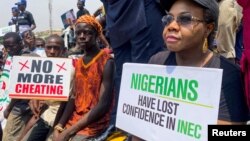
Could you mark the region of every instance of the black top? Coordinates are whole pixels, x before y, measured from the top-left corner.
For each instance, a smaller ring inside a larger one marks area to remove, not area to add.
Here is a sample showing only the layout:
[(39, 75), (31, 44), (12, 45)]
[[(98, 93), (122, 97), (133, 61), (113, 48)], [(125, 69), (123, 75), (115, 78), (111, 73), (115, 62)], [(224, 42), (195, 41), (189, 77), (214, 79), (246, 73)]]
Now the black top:
[(34, 22), (33, 15), (28, 11), (23, 11), (25, 12), (21, 12), (18, 17), (18, 25), (27, 25), (31, 26), (33, 23), (35, 26), (35, 20)]
[(82, 9), (77, 11), (77, 19), (83, 15), (88, 14), (89, 15), (90, 14), (88, 10), (84, 8)]
[[(219, 108), (219, 112), (218, 119), (221, 120), (229, 121), (234, 122), (246, 122), (248, 119), (248, 110), (244, 94), (242, 81), (241, 78), (240, 73), (240, 69), (237, 65), (233, 64), (223, 57), (222, 56), (214, 55), (212, 58), (204, 67), (211, 68), (218, 68), (223, 69), (222, 83), (220, 101)], [(167, 65), (172, 65), (176, 66), (177, 65), (176, 60), (175, 53), (171, 52), (166, 60), (164, 64)], [(208, 86), (211, 82), (208, 82)]]
[[(242, 81), (241, 76), (240, 69), (237, 65), (233, 64), (230, 62), (225, 58), (221, 56), (214, 55), (211, 59), (204, 67), (209, 68), (219, 68), (223, 70), (222, 79), (221, 94), (220, 98), (219, 111), (218, 119), (233, 122), (246, 122), (248, 119), (248, 110), (245, 97), (244, 94)], [(162, 51), (152, 56), (149, 61), (149, 64), (170, 65), (177, 66), (175, 53), (173, 52), (166, 51)], [(207, 84), (211, 83), (213, 82), (208, 82)]]

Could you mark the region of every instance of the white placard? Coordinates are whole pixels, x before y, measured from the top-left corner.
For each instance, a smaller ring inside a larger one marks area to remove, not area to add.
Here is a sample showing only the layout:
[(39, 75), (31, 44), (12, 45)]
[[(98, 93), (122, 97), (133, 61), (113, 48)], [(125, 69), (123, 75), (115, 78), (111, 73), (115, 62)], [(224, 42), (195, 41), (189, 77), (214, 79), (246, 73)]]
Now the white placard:
[(13, 56), (13, 63), (12, 68), (10, 72), (10, 82), (11, 86), (9, 92), (10, 99), (11, 98), (36, 99), (54, 100), (67, 101), (68, 99), (69, 93), (72, 68), (72, 60), (64, 58), (53, 58), (33, 57)]
[(118, 107), (116, 125), (117, 127), (143, 139), (150, 141), (161, 141), (165, 140), (174, 141), (192, 141), (196, 140), (203, 141), (207, 140), (207, 136), (208, 124), (217, 124), (222, 77), (222, 69), (198, 68), (191, 67), (169, 66), (141, 64), (126, 63), (123, 67), (122, 81), (120, 90)]

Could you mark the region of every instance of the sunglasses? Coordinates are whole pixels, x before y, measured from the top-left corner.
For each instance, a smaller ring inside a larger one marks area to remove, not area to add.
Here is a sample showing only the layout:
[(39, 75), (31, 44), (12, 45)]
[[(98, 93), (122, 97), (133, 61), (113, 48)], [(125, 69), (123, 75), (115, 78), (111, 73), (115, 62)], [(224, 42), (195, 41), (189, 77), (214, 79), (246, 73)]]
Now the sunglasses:
[(177, 23), (181, 26), (187, 26), (192, 25), (193, 22), (197, 22), (196, 23), (200, 22), (204, 22), (204, 21), (199, 19), (199, 18), (193, 16), (189, 13), (187, 13), (179, 15), (176, 19), (175, 18), (173, 15), (169, 14), (166, 15), (162, 17), (162, 22), (164, 26), (167, 26), (174, 21), (175, 19)]

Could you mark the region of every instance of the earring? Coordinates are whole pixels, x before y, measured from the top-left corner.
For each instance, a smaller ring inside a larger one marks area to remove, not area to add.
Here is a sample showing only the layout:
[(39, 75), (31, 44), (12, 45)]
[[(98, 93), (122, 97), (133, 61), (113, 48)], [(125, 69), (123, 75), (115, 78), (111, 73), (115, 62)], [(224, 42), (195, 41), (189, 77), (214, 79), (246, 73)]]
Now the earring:
[(207, 38), (205, 38), (205, 42), (204, 40), (202, 51), (203, 49), (203, 53), (206, 53), (208, 49), (208, 42)]

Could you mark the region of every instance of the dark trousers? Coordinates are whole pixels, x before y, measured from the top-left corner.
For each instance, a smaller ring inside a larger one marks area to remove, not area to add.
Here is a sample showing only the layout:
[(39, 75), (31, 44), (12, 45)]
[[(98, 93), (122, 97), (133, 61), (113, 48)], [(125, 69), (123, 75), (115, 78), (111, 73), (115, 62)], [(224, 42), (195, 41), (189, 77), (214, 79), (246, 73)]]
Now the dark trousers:
[(45, 141), (48, 134), (51, 128), (44, 120), (40, 118), (34, 126), (31, 132), (29, 137), (28, 137), (27, 141)]
[[(116, 113), (120, 87), (121, 79), (123, 64), (131, 62), (132, 63), (147, 63), (149, 60), (151, 56), (160, 51), (164, 50), (164, 43), (162, 37), (163, 28), (161, 20), (162, 16), (162, 12), (160, 11), (158, 5), (154, 2), (156, 1), (149, 0), (145, 0), (145, 9), (147, 21), (148, 26), (135, 35), (135, 36), (125, 43), (120, 46), (114, 46), (111, 44), (114, 53), (116, 69), (115, 80), (115, 106), (112, 112), (111, 119), (111, 124), (115, 124)], [(117, 36), (119, 36), (119, 33), (117, 33)]]
[(0, 124), (0, 140), (2, 141), (2, 137), (3, 133), (1, 123)]
[(240, 62), (239, 61), (241, 60), (242, 54), (244, 48), (243, 47), (243, 28), (242, 23), (238, 28), (238, 30), (236, 36), (235, 50), (236, 52), (236, 61)]

